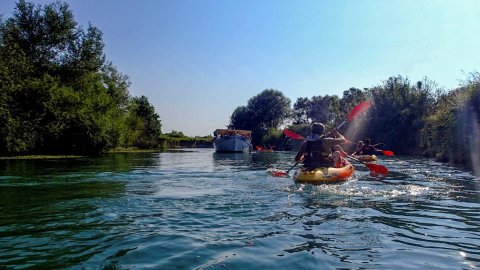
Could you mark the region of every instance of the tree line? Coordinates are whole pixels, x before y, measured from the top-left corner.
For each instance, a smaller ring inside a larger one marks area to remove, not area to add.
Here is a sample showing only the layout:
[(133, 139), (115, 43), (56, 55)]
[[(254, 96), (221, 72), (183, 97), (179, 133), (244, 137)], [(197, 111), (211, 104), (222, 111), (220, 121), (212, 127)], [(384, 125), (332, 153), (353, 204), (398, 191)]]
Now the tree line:
[(136, 97), (131, 96), (128, 91), (130, 84), (128, 77), (119, 72), (113, 64), (105, 59), (102, 32), (91, 24), (85, 29), (77, 25), (67, 3), (60, 2), (39, 6), (24, 0), (20, 0), (17, 4), (12, 17), (4, 20), (0, 16), (0, 156), (24, 154), (47, 153), (97, 154), (116, 147), (128, 147), (153, 148), (161, 144), (161, 120), (146, 96)]
[[(235, 109), (230, 118), (229, 128), (252, 130), (254, 145), (270, 144), (280, 148), (282, 144), (287, 138), (282, 135), (282, 129), (286, 128), (306, 137), (310, 131), (310, 125), (314, 122), (323, 122), (330, 130), (343, 121), (353, 107), (365, 100), (371, 100), (373, 105), (363, 116), (348, 124), (346, 129), (341, 131), (353, 142), (369, 138), (374, 142), (383, 143), (391, 150), (399, 154), (408, 155), (425, 155), (441, 161), (468, 165), (475, 170), (480, 170), (480, 72), (471, 72), (458, 88), (446, 91), (427, 77), (413, 84), (408, 78), (399, 75), (387, 79), (377, 86), (362, 89), (352, 88), (344, 91), (341, 98), (335, 95), (321, 95), (297, 98), (294, 104), (279, 90), (267, 89), (249, 99), (246, 106), (240, 106)], [(354, 145), (344, 145), (348, 148)]]

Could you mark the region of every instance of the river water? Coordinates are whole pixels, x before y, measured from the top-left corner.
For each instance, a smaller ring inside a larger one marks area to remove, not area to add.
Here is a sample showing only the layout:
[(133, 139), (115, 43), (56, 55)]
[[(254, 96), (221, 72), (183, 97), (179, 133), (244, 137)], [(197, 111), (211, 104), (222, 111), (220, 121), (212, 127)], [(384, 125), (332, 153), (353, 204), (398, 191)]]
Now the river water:
[(289, 169), (295, 153), (287, 152), (237, 154), (219, 154), (210, 149), (186, 149), (159, 153), (112, 154), (99, 158), (64, 160), (32, 160), (0, 161), (0, 269), (480, 269), (480, 180), (468, 172), (426, 159), (398, 157), (383, 158), (379, 163), (389, 168), (391, 174), (381, 181), (369, 177), (368, 169), (359, 163), (353, 179), (343, 184), (314, 186), (294, 184), (291, 178), (272, 177), (265, 172), (269, 168)]

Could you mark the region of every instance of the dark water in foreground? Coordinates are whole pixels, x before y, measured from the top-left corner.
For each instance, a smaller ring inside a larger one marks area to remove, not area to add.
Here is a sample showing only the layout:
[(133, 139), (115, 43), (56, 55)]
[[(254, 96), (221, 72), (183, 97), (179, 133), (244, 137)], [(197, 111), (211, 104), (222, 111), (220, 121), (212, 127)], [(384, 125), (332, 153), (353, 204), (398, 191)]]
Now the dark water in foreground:
[(425, 159), (395, 157), (382, 160), (381, 164), (390, 168), (391, 174), (381, 182), (371, 179), (363, 165), (358, 165), (354, 179), (344, 184), (317, 186), (294, 184), (291, 178), (274, 178), (265, 173), (268, 167), (287, 169), (292, 165), (293, 152), (238, 154), (215, 154), (212, 149), (188, 149), (183, 151), (135, 154), (115, 154), (95, 159), (28, 161), (0, 161), (0, 269), (55, 269), (62, 268), (85, 269), (408, 269), (480, 269), (480, 180), (467, 172)]

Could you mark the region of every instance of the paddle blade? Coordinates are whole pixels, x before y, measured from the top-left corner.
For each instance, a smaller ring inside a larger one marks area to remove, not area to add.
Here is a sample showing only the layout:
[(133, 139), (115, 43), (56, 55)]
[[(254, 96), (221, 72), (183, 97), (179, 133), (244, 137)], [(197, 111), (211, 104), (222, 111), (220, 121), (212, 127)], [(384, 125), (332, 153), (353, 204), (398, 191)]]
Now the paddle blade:
[(293, 139), (299, 140), (303, 140), (305, 138), (300, 135), (292, 131), (285, 129), (284, 128), (283, 134), (284, 134), (289, 137)]
[(392, 151), (386, 150), (382, 150), (382, 153), (387, 156), (394, 156), (394, 153)]
[(376, 164), (365, 163), (365, 165), (372, 171), (381, 174), (385, 176), (389, 174), (388, 168), (387, 168), (384, 166)]
[(278, 169), (273, 168), (266, 170), (268, 171), (266, 172), (274, 177), (289, 177), (288, 173), (285, 171)]
[(355, 107), (353, 108), (347, 116), (347, 120), (350, 121), (352, 120), (361, 113), (365, 111), (367, 109), (371, 107), (372, 103), (369, 101), (364, 101), (360, 103)]

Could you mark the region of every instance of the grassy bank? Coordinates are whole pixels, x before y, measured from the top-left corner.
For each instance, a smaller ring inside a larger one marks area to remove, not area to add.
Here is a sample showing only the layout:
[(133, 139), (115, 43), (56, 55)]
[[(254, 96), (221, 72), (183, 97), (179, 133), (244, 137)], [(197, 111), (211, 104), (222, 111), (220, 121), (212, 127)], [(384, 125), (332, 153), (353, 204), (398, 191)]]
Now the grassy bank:
[(1, 157), (0, 156), (0, 160), (26, 160), (45, 159), (66, 159), (81, 158), (86, 156), (70, 155), (23, 155), (21, 156)]

